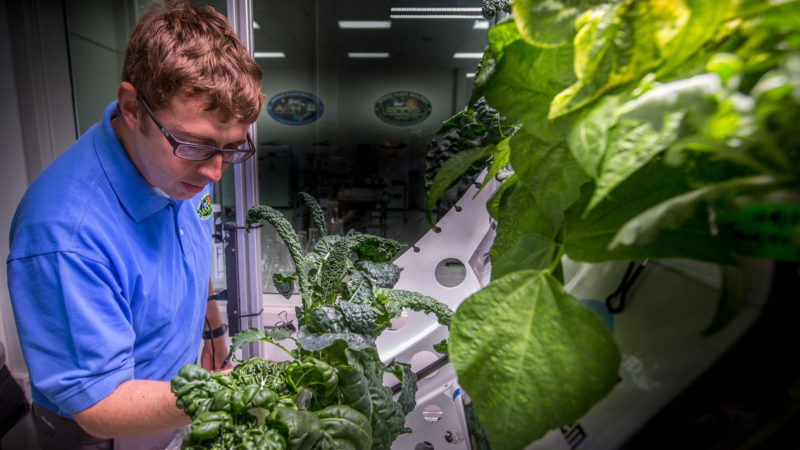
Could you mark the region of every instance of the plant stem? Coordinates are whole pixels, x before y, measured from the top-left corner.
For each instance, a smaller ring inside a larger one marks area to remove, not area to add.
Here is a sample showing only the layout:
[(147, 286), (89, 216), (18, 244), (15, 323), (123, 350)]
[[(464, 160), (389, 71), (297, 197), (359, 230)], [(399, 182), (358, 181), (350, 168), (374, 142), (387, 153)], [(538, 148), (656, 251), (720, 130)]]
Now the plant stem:
[(563, 245), (558, 245), (558, 251), (556, 256), (550, 266), (545, 270), (548, 274), (552, 274), (558, 267), (561, 263), (561, 260), (565, 252)]

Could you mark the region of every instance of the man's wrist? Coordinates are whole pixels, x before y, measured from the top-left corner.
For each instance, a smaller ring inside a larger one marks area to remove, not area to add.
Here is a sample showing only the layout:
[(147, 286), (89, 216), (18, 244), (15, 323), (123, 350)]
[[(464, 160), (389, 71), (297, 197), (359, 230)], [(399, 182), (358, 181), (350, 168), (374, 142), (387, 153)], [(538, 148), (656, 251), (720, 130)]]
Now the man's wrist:
[(227, 327), (224, 323), (221, 326), (215, 329), (208, 331), (204, 331), (202, 334), (202, 338), (207, 340), (214, 339), (221, 336), (224, 336), (227, 331)]

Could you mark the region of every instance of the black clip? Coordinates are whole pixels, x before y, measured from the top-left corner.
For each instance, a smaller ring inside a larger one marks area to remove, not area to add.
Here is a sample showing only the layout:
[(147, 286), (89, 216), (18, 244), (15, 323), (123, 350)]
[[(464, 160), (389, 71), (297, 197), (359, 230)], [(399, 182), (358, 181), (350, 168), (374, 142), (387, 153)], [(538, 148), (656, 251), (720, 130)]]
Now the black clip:
[[(625, 307), (627, 293), (641, 273), (648, 260), (646, 259), (640, 263), (630, 262), (627, 268), (624, 276), (618, 288), (608, 296), (606, 297), (605, 302), (607, 309), (614, 314), (621, 312)], [(619, 296), (619, 302), (615, 305), (612, 299), (617, 296)]]
[(256, 313), (240, 315), (237, 315), (232, 318), (239, 319), (247, 317), (252, 317), (261, 315), (263, 311), (263, 307)]

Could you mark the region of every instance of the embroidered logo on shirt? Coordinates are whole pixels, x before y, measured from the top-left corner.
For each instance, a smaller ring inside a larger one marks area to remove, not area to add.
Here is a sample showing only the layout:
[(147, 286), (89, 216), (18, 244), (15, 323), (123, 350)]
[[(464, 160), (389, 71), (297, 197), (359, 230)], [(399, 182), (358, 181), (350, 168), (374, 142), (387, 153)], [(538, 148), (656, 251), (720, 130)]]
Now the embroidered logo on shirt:
[(201, 198), (197, 208), (197, 214), (199, 218), (205, 220), (211, 217), (212, 213), (212, 207), (210, 199), (210, 193), (205, 193)]

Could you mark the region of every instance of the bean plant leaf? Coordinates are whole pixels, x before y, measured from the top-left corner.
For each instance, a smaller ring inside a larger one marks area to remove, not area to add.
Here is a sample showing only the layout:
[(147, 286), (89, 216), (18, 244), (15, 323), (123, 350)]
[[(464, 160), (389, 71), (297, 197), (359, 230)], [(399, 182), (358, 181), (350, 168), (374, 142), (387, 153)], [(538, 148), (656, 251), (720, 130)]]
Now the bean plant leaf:
[(546, 143), (521, 130), (512, 139), (511, 144), (512, 148), (511, 163), (518, 175), (527, 181), (527, 185), (554, 231), (560, 229), (564, 213), (580, 196), (579, 187), (590, 179), (582, 171), (563, 140), (553, 145)]
[(671, 51), (668, 58), (658, 70), (658, 75), (670, 73), (698, 52), (708, 41), (712, 39), (723, 21), (730, 19), (734, 4), (731, 0), (685, 0), (686, 6), (690, 12), (688, 20), (678, 34), (671, 39), (669, 44)]
[[(595, 403), (605, 396), (617, 382), (620, 355), (610, 331), (599, 317), (566, 292), (559, 282), (545, 272), (529, 270), (516, 272), (494, 281), (465, 300), (456, 312), (450, 331), (449, 356), (459, 376), (459, 382), (469, 395), (493, 446), (499, 448), (523, 448), (553, 428), (573, 424)], [(498, 407), (497, 402), (503, 402), (503, 408)], [(530, 402), (535, 399), (535, 408)]]
[(550, 1), (528, 0), (515, 0), (512, 4), (512, 10), (513, 16), (522, 35), (527, 41), (533, 45), (544, 47), (553, 47), (562, 45), (571, 42), (575, 34), (575, 21), (585, 11), (602, 1), (596, 0), (558, 0)]
[(577, 23), (579, 29), (574, 40), (575, 56), (575, 70), (578, 81), (557, 95), (553, 100), (549, 115), (552, 119), (579, 109), (614, 88), (638, 79), (662, 63), (674, 49), (670, 46), (671, 42), (681, 31), (688, 21), (691, 12), (682, 0), (668, 1), (652, 0), (637, 2), (611, 3), (586, 13)]
[(698, 204), (727, 196), (735, 192), (741, 193), (774, 188), (779, 184), (775, 177), (767, 175), (759, 175), (745, 178), (736, 178), (709, 185), (678, 195), (649, 208), (628, 221), (619, 230), (609, 244), (609, 249), (614, 250), (623, 246), (651, 244), (662, 230), (677, 230), (682, 224), (694, 214)]
[(555, 233), (541, 208), (535, 200), (529, 189), (525, 186), (517, 184), (506, 191), (504, 197), (498, 210), (496, 236), (490, 252), (490, 256), (492, 263), (492, 279), (496, 279), (517, 270), (532, 269), (544, 269), (550, 265), (556, 250)]
[(663, 151), (676, 140), (680, 126), (685, 114), (682, 110), (665, 114), (663, 125), (658, 129), (654, 129), (649, 122), (629, 119), (621, 119), (611, 131), (608, 139), (608, 147), (602, 163), (594, 194), (586, 210), (588, 212), (607, 196), (613, 189), (643, 166), (659, 153)]
[(683, 257), (716, 262), (731, 262), (728, 251), (721, 239), (709, 235), (710, 226), (706, 210), (698, 210), (676, 230), (666, 230), (658, 235), (657, 239), (649, 245), (609, 249), (609, 244), (622, 226), (642, 211), (675, 196), (691, 190), (685, 179), (685, 173), (679, 169), (668, 167), (656, 161), (645, 166), (624, 182), (585, 217), (583, 213), (593, 190), (591, 183), (585, 185), (582, 191), (582, 199), (567, 211), (563, 232), (563, 240), (567, 255), (575, 261), (596, 262), (612, 260), (633, 260), (651, 258)]

